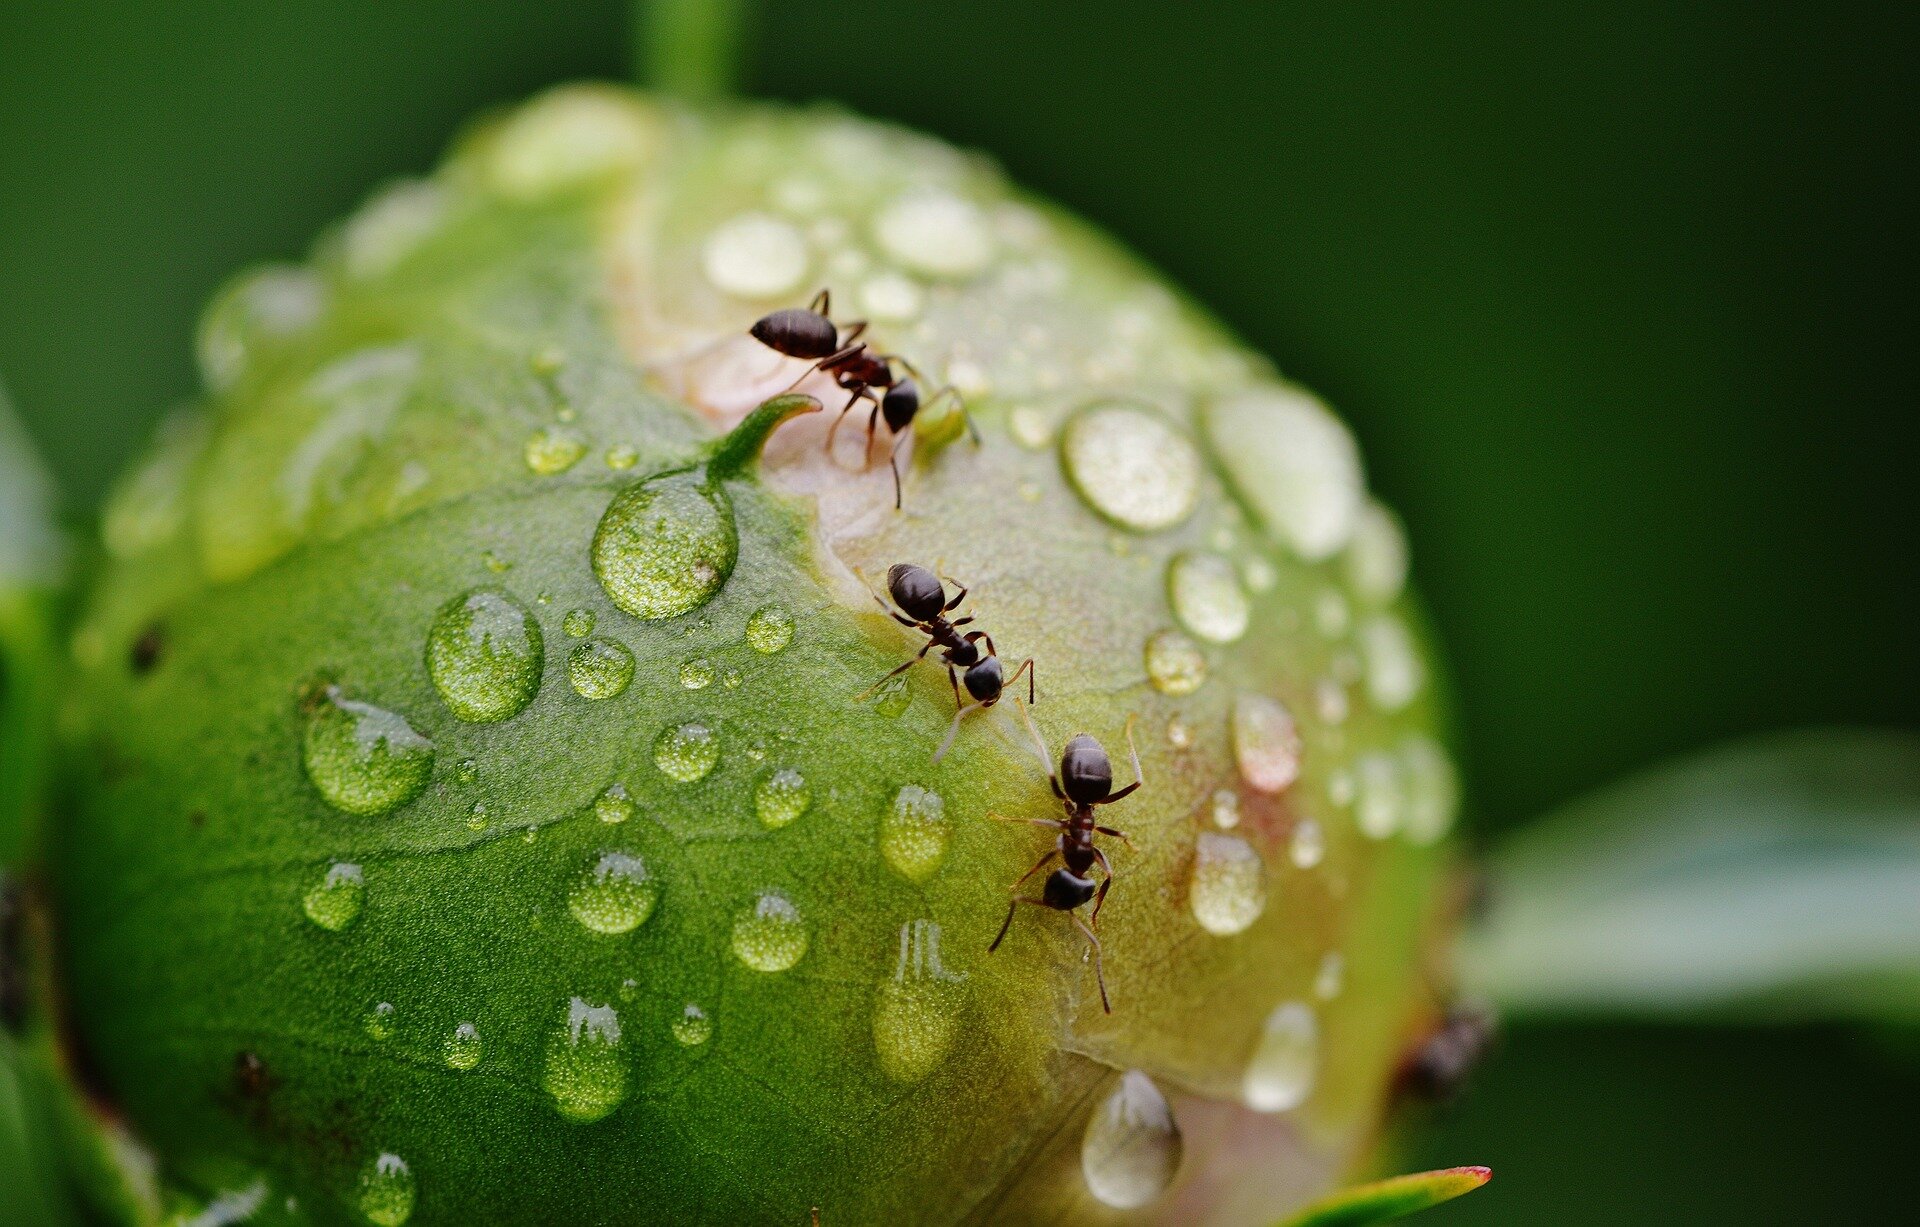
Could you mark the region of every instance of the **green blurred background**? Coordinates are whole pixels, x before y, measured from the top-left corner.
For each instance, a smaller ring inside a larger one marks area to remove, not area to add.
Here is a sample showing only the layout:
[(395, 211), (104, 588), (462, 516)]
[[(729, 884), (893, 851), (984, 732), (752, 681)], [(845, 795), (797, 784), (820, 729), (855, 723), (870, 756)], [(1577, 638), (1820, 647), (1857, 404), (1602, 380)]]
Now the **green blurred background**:
[[(1019, 179), (1102, 223), (1163, 267), (1356, 424), (1378, 488), (1409, 520), (1416, 566), (1456, 671), (1477, 835), (1497, 834), (1630, 769), (1743, 732), (1822, 722), (1920, 727), (1920, 551), (1916, 547), (1914, 150), (1920, 147), (1916, 10), (1894, 5), (1455, 2), (1449, 5), (870, 3), (762, 4), (745, 81), (756, 96), (839, 101), (991, 152)], [(82, 518), (161, 412), (193, 389), (190, 336), (198, 305), (238, 265), (292, 255), (384, 178), (430, 167), (455, 127), (477, 110), (570, 77), (626, 75), (624, 4), (531, 5), (498, 0), (55, 4), (0, 0), (0, 370)], [(1491, 1162), (1491, 1189), (1432, 1215), (1441, 1224), (1787, 1224), (1909, 1221), (1920, 1073), (1909, 1041), (1813, 1027), (1755, 1031), (1583, 1025), (1518, 1029), (1470, 1097), (1435, 1121), (1408, 1162)]]

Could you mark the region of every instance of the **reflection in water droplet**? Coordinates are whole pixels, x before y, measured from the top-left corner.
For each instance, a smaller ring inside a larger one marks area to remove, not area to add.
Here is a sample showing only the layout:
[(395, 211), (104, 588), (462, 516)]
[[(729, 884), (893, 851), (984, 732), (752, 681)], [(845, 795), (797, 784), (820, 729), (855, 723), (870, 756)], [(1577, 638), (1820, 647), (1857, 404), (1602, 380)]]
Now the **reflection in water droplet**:
[(1356, 823), (1363, 834), (1374, 839), (1385, 839), (1393, 834), (1401, 823), (1404, 797), (1399, 764), (1387, 753), (1375, 751), (1363, 755), (1355, 761), (1356, 783)]
[(1146, 641), (1144, 651), (1145, 665), (1151, 685), (1162, 693), (1179, 696), (1193, 693), (1205, 683), (1208, 667), (1202, 648), (1185, 634), (1170, 628), (1153, 633)]
[(798, 910), (788, 898), (779, 892), (769, 891), (758, 896), (752, 908), (737, 915), (732, 928), (732, 949), (741, 962), (755, 970), (771, 973), (788, 970), (798, 962), (808, 947), (809, 935)]
[(339, 862), (332, 865), (319, 883), (307, 892), (303, 900), (303, 908), (310, 921), (328, 931), (340, 931), (352, 924), (361, 913), (365, 891), (362, 869), (358, 864)]
[(944, 799), (936, 792), (911, 784), (900, 788), (881, 825), (880, 845), (883, 856), (896, 871), (914, 882), (924, 881), (937, 869), (946, 852), (950, 836), (950, 826), (944, 811)]
[(782, 651), (792, 639), (795, 627), (794, 617), (779, 605), (767, 605), (756, 611), (750, 618), (746, 627), (746, 637), (750, 645), (759, 653), (771, 655)]
[(718, 761), (719, 745), (717, 737), (707, 725), (695, 720), (662, 729), (653, 742), (653, 756), (657, 768), (671, 779), (681, 783), (696, 783), (710, 773)]
[(430, 629), (426, 647), (426, 663), (430, 675), (443, 700), (458, 718), (466, 722), (487, 723), (508, 719), (523, 710), (538, 692), (544, 665), (543, 636), (533, 615), (506, 593), (491, 589), (479, 589), (451, 600), (438, 611)]
[(716, 673), (715, 667), (711, 661), (701, 658), (697, 658), (683, 663), (678, 672), (678, 678), (682, 687), (691, 690), (703, 689), (714, 681)]
[(563, 619), (563, 631), (570, 638), (582, 638), (592, 633), (597, 623), (597, 616), (593, 610), (584, 608), (578, 608), (567, 611)]
[(1196, 448), (1176, 426), (1151, 409), (1123, 403), (1102, 403), (1083, 409), (1069, 421), (1061, 440), (1061, 458), (1068, 478), (1082, 498), (1100, 515), (1118, 525), (1139, 532), (1161, 531), (1181, 523), (1192, 513), (1199, 493), (1201, 466)]
[(587, 443), (570, 431), (541, 428), (534, 431), (525, 442), (523, 454), (526, 467), (537, 476), (552, 476), (563, 473), (577, 464), (587, 451)]
[(307, 776), (330, 805), (344, 812), (367, 817), (387, 814), (413, 800), (426, 787), (431, 775), (434, 756), (433, 743), (413, 730), (401, 716), (381, 708), (344, 698), (337, 687), (331, 687), (311, 706), (302, 747)]
[(1189, 889), (1190, 908), (1203, 929), (1218, 936), (1238, 934), (1253, 924), (1263, 913), (1267, 897), (1265, 867), (1258, 853), (1245, 840), (1233, 835), (1203, 832), (1197, 838)]
[(1268, 1017), (1243, 1079), (1243, 1095), (1247, 1106), (1258, 1112), (1273, 1113), (1288, 1111), (1304, 1103), (1313, 1088), (1319, 1059), (1318, 1024), (1309, 1006), (1299, 1002), (1287, 1002), (1277, 1007)]
[(568, 654), (567, 665), (569, 682), (580, 697), (595, 701), (613, 698), (624, 692), (631, 683), (635, 670), (635, 662), (631, 651), (622, 643), (609, 639), (588, 639), (575, 646)]
[(1289, 838), (1289, 858), (1296, 867), (1303, 870), (1311, 869), (1318, 865), (1324, 858), (1326, 848), (1324, 831), (1318, 822), (1311, 818), (1302, 818), (1295, 825)]
[(568, 908), (583, 926), (595, 932), (608, 935), (626, 933), (643, 923), (652, 914), (660, 889), (640, 857), (624, 852), (610, 851), (602, 854), (576, 878), (568, 893)]
[(1166, 1099), (1145, 1072), (1135, 1070), (1122, 1073), (1105, 1099), (1095, 1107), (1088, 1120), (1081, 1148), (1081, 1168), (1089, 1192), (1104, 1205), (1117, 1209), (1135, 1209), (1151, 1203), (1169, 1187), (1179, 1167), (1183, 1150), (1183, 1140)]
[(911, 693), (905, 673), (882, 681), (876, 690), (873, 702), (874, 710), (885, 718), (896, 719), (905, 713), (911, 703)]
[(595, 815), (600, 821), (611, 825), (623, 823), (633, 816), (636, 806), (624, 785), (618, 781), (608, 785), (596, 798), (593, 806)]
[(593, 1005), (578, 996), (571, 998), (564, 1019), (548, 1040), (542, 1084), (564, 1118), (583, 1123), (599, 1120), (619, 1106), (626, 1096), (627, 1070), (622, 1052), (621, 1023), (612, 1005)]
[(471, 1070), (479, 1064), (483, 1055), (484, 1047), (476, 1025), (471, 1022), (462, 1022), (448, 1037), (444, 1046), (444, 1058), (447, 1065), (457, 1071)]
[(627, 486), (612, 500), (597, 527), (591, 550), (594, 572), (607, 596), (623, 611), (644, 619), (664, 619), (686, 613), (706, 603), (729, 577), (738, 555), (737, 531), (730, 501), (720, 487), (705, 487), (692, 471), (659, 475)]
[(369, 1163), (360, 1176), (355, 1198), (361, 1215), (377, 1227), (400, 1227), (408, 1221), (414, 1209), (416, 1194), (415, 1179), (407, 1163), (396, 1154), (382, 1153)]
[(770, 830), (791, 824), (805, 813), (811, 803), (811, 788), (800, 771), (790, 767), (783, 767), (769, 772), (756, 787), (755, 806), (759, 821)]
[(872, 1023), (876, 1054), (883, 1074), (897, 1082), (912, 1083), (922, 1079), (943, 1061), (954, 1039), (964, 998), (963, 977), (943, 967), (940, 951), (941, 928), (933, 920), (921, 919), (902, 926), (899, 935), (899, 954), (892, 978), (882, 981), (877, 992)]
[(1442, 837), (1452, 825), (1459, 803), (1458, 779), (1452, 763), (1445, 751), (1429, 737), (1414, 735), (1402, 742), (1400, 748), (1406, 783), (1405, 835), (1416, 844), (1430, 844)]
[(1365, 664), (1367, 689), (1374, 703), (1385, 711), (1396, 711), (1406, 706), (1418, 693), (1425, 680), (1424, 671), (1418, 652), (1404, 624), (1391, 614), (1381, 614), (1367, 620), (1359, 629), (1359, 640)]
[(1246, 633), (1251, 617), (1251, 605), (1230, 562), (1217, 554), (1187, 552), (1175, 556), (1167, 571), (1168, 595), (1174, 614), (1189, 632), (1207, 641), (1221, 644), (1235, 642)]
[(1236, 759), (1242, 777), (1250, 787), (1262, 792), (1277, 793), (1293, 784), (1300, 772), (1301, 739), (1293, 716), (1279, 701), (1264, 695), (1242, 693), (1236, 696), (1233, 712), (1233, 736)]
[(713, 1027), (712, 1021), (706, 1012), (696, 1004), (689, 1003), (672, 1023), (670, 1029), (675, 1040), (683, 1046), (694, 1047), (704, 1044), (711, 1038)]
[(1347, 429), (1315, 399), (1298, 389), (1274, 385), (1236, 394), (1212, 406), (1206, 417), (1214, 452), (1241, 496), (1302, 557), (1312, 561), (1328, 557), (1345, 545), (1354, 528), (1363, 495), (1363, 481), (1358, 451)]
[(383, 1042), (390, 1038), (394, 1031), (395, 1006), (389, 1002), (382, 1001), (375, 1004), (369, 1011), (364, 1021), (364, 1030), (369, 1037), (377, 1042)]

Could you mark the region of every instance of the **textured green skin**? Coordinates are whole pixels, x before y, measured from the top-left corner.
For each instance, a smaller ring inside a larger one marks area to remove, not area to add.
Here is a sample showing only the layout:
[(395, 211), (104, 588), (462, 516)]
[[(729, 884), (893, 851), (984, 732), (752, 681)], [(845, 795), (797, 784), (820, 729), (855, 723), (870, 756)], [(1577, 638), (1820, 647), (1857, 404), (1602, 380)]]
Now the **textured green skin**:
[[(1127, 715), (1138, 715), (1148, 788), (1111, 814), (1136, 840), (1102, 922), (1115, 1014), (1105, 1017), (1065, 920), (1024, 911), (1000, 954), (985, 957), (1010, 884), (1047, 845), (1044, 832), (984, 821), (987, 811), (1048, 817), (1056, 811), (1009, 710), (970, 724), (950, 758), (930, 763), (951, 711), (945, 677), (917, 669), (909, 712), (892, 720), (851, 699), (917, 642), (819, 571), (808, 502), (733, 477), (740, 561), (717, 597), (692, 615), (644, 624), (611, 606), (586, 559), (599, 514), (628, 482), (698, 460), (717, 432), (630, 360), (603, 241), (625, 183), (603, 179), (528, 201), (490, 192), (472, 168), (492, 137), (484, 130), (442, 176), (462, 202), (438, 233), (387, 275), (352, 283), (322, 249), (333, 301), (313, 329), (260, 351), (237, 384), (211, 400), (212, 443), (191, 469), (183, 531), (109, 567), (78, 632), (79, 696), (67, 721), (77, 803), (56, 850), (57, 916), (72, 1015), (93, 1063), (179, 1187), (207, 1194), (271, 1173), (269, 1216), (351, 1223), (354, 1179), (375, 1153), (404, 1155), (419, 1181), (414, 1223), (705, 1223), (869, 1222), (1156, 1221), (1165, 1206), (1123, 1216), (1090, 1203), (1077, 1174), (1080, 1122), (1111, 1068), (1145, 1068), (1169, 1091), (1188, 1131), (1186, 1206), (1249, 1222), (1305, 1202), (1364, 1154), (1379, 1124), (1384, 1084), (1414, 1014), (1444, 851), (1328, 829), (1340, 888), (1284, 867), (1288, 802), (1251, 799), (1241, 829), (1275, 867), (1262, 920), (1230, 940), (1206, 935), (1186, 908), (1184, 880), (1207, 797), (1234, 774), (1225, 721), (1234, 684), (1297, 702), (1326, 653), (1298, 616), (1338, 566), (1299, 564), (1266, 543), (1280, 576), (1241, 644), (1210, 651), (1214, 681), (1177, 702), (1145, 686), (1138, 645), (1168, 619), (1162, 574), (1168, 554), (1206, 541), (1211, 512), (1124, 549), (1063, 481), (1056, 456), (1011, 444), (997, 402), (975, 403), (986, 446), (952, 445), (915, 469), (906, 512), (840, 552), (870, 575), (902, 557), (934, 562), (976, 584), (976, 606), (1009, 657), (1040, 660), (1040, 719), (1054, 745), (1085, 727), (1118, 754)], [(385, 818), (356, 818), (328, 809), (302, 773), (300, 699), (319, 678), (403, 715), (438, 748), (433, 782), (418, 801)], [(530, 708), (500, 724), (460, 724), (437, 697), (421, 661), (427, 625), (449, 597), (484, 584), (512, 591), (543, 622), (546, 677)], [(343, 352), (400, 341), (419, 347), (419, 384), (382, 433), (329, 472), (330, 492), (295, 522), (277, 522), (272, 476), (313, 426), (290, 389)], [(966, 976), (959, 1038), (923, 1082), (892, 1083), (875, 1063), (871, 1004), (897, 959), (899, 926), (927, 916), (942, 925), (946, 966)], [(1345, 951), (1347, 989), (1321, 1013), (1327, 1051), (1312, 1101), (1282, 1119), (1225, 1106), (1267, 1011), (1306, 989), (1322, 951)], [(590, 1126), (561, 1120), (539, 1084), (546, 1041), (574, 995), (620, 1008), (631, 1074), (626, 1104)], [(639, 852), (664, 886), (652, 919), (618, 938), (586, 932), (564, 906), (573, 875), (605, 848)], [(879, 819), (906, 782), (944, 795), (952, 843), (938, 872), (916, 886), (876, 853)], [(727, 950), (731, 918), (764, 888), (784, 890), (807, 919), (812, 944), (798, 967), (776, 976), (745, 969)], [(563, 612), (586, 607), (639, 658), (637, 680), (619, 699), (589, 704), (566, 685)], [(520, 446), (554, 411), (530, 360), (557, 343), (569, 359), (559, 379), (595, 452), (559, 477), (530, 476)], [(656, 731), (698, 717), (722, 737), (720, 766), (697, 785), (674, 785), (650, 761)], [(365, 912), (339, 934), (306, 922), (299, 899), (339, 859), (365, 867)], [(662, 246), (702, 214), (702, 129), (681, 118)], [(767, 832), (754, 820), (752, 786), (779, 764), (805, 771), (814, 804), (793, 826)], [(1101, 240), (1054, 218), (1087, 295), (1147, 280)], [(772, 601), (796, 616), (793, 645), (763, 657), (742, 641), (747, 617)], [(442, 1040), (461, 1021), (477, 1022), (487, 1055), (465, 1074), (441, 1063)], [(1357, 740), (1434, 725), (1430, 698), (1393, 717), (1355, 714)], [(624, 781), (640, 812), (621, 827), (595, 821), (590, 801), (612, 780)], [(675, 673), (695, 655), (741, 674), (738, 688), (682, 689)], [(689, 1000), (715, 1019), (711, 1043), (682, 1049), (667, 1026)], [(150, 676), (132, 675), (129, 645), (157, 620), (168, 647)], [(1202, 732), (1193, 751), (1175, 756), (1161, 732), (1176, 710)], [(364, 1014), (378, 1000), (397, 1004), (393, 1038), (369, 1039)], [(608, 472), (599, 449), (617, 441), (639, 452), (632, 471)], [(1213, 324), (1183, 311), (1195, 345), (1229, 348)], [(434, 475), (417, 493), (389, 493), (414, 461)], [(236, 1074), (240, 1053), (259, 1058), (265, 1078)], [(659, 294), (687, 273), (663, 258)], [(465, 824), (476, 799), (488, 807), (487, 830)], [(1202, 508), (1225, 506), (1211, 477)]]

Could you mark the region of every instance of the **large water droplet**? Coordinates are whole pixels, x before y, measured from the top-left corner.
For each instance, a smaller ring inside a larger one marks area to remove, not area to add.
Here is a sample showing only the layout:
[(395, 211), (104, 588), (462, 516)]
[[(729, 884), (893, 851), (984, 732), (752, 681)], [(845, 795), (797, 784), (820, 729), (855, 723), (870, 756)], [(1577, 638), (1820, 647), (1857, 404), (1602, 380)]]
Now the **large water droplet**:
[(502, 721), (522, 712), (537, 693), (544, 668), (543, 636), (535, 616), (506, 593), (491, 589), (479, 589), (450, 601), (439, 610), (430, 628), (426, 649), (426, 663), (431, 678), (448, 707), (463, 721), (482, 723)]
[(369, 1163), (360, 1176), (356, 1194), (356, 1202), (361, 1215), (377, 1227), (401, 1227), (411, 1218), (416, 1198), (416, 1182), (408, 1164), (397, 1154), (382, 1153)]
[(1438, 840), (1450, 829), (1459, 805), (1459, 783), (1451, 759), (1437, 743), (1425, 736), (1415, 735), (1401, 742), (1400, 753), (1405, 772), (1406, 804), (1403, 827), (1408, 838), (1417, 844), (1429, 844)]
[(1249, 786), (1261, 792), (1276, 793), (1288, 788), (1299, 777), (1302, 743), (1296, 723), (1285, 706), (1271, 697), (1243, 692), (1236, 697), (1233, 712), (1233, 737), (1236, 759), (1241, 775)]
[(364, 1021), (364, 1029), (369, 1038), (382, 1043), (393, 1036), (395, 1007), (391, 1002), (382, 1001), (375, 1004), (369, 1011)]
[(596, 798), (593, 806), (596, 817), (602, 822), (610, 825), (624, 823), (633, 816), (636, 806), (624, 785), (618, 781), (608, 785)]
[(365, 891), (362, 869), (358, 864), (340, 862), (332, 865), (319, 883), (307, 892), (303, 900), (304, 913), (315, 924), (330, 931), (340, 931), (352, 924), (361, 913)]
[(475, 1068), (481, 1061), (485, 1048), (476, 1026), (473, 1022), (461, 1022), (445, 1041), (443, 1053), (446, 1064), (455, 1071), (466, 1071)]
[(756, 787), (755, 798), (756, 813), (761, 823), (770, 830), (791, 824), (805, 813), (811, 803), (811, 788), (801, 772), (791, 767), (782, 767), (774, 770), (765, 775)]
[(1173, 629), (1162, 629), (1148, 637), (1144, 651), (1145, 665), (1151, 685), (1162, 693), (1177, 696), (1191, 694), (1205, 683), (1208, 667), (1202, 648), (1186, 635)]
[(1171, 1185), (1184, 1152), (1182, 1137), (1166, 1099), (1146, 1073), (1135, 1070), (1123, 1073), (1089, 1118), (1082, 1141), (1081, 1166), (1089, 1192), (1100, 1202), (1115, 1209), (1135, 1209), (1151, 1203)]
[(575, 646), (568, 654), (567, 667), (569, 682), (580, 697), (595, 701), (615, 698), (626, 690), (635, 673), (635, 660), (630, 650), (623, 643), (608, 639), (589, 639)]
[(609, 935), (629, 932), (645, 921), (652, 913), (659, 894), (659, 887), (640, 858), (626, 852), (610, 851), (602, 854), (581, 872), (569, 890), (568, 905), (571, 912), (583, 926), (595, 932)]
[(900, 789), (881, 824), (880, 845), (883, 856), (896, 871), (914, 882), (924, 881), (937, 869), (946, 852), (950, 836), (950, 825), (945, 814), (943, 798), (937, 793), (910, 783)]
[(1358, 517), (1346, 557), (1347, 574), (1354, 591), (1367, 600), (1380, 605), (1398, 597), (1405, 585), (1409, 563), (1407, 542), (1397, 518), (1379, 503), (1369, 503)]
[(599, 1120), (619, 1106), (627, 1092), (627, 1069), (622, 1050), (621, 1023), (612, 1005), (593, 1005), (578, 996), (571, 998), (564, 1020), (548, 1040), (542, 1085), (563, 1117), (581, 1123)]
[(1161, 531), (1181, 523), (1192, 513), (1199, 493), (1201, 465), (1198, 453), (1182, 431), (1152, 409), (1121, 403), (1102, 403), (1081, 410), (1068, 423), (1061, 439), (1061, 461), (1074, 488), (1096, 512), (1117, 525), (1139, 532)]
[(1300, 390), (1276, 385), (1245, 391), (1214, 404), (1206, 416), (1214, 451), (1243, 498), (1301, 557), (1312, 560), (1327, 558), (1345, 545), (1354, 528), (1364, 491), (1358, 451), (1349, 432), (1320, 402)]
[(713, 1023), (707, 1013), (697, 1004), (689, 1003), (672, 1023), (670, 1029), (675, 1041), (686, 1047), (695, 1047), (706, 1043), (712, 1037)]
[(430, 741), (413, 730), (401, 716), (381, 708), (345, 698), (337, 687), (330, 687), (311, 705), (304, 737), (303, 758), (308, 777), (330, 806), (347, 813), (369, 817), (389, 813), (412, 801), (426, 787), (432, 772), (435, 751)]
[(530, 434), (525, 443), (523, 451), (524, 462), (530, 471), (539, 476), (554, 476), (565, 472), (577, 464), (587, 451), (588, 444), (577, 435), (567, 430), (540, 427)]
[(993, 256), (993, 239), (985, 217), (972, 202), (940, 191), (916, 191), (890, 201), (873, 220), (873, 233), (882, 251), (913, 271), (938, 277), (968, 278), (984, 270)]
[(1355, 806), (1356, 824), (1364, 835), (1374, 839), (1384, 839), (1392, 835), (1402, 823), (1405, 795), (1399, 761), (1385, 752), (1373, 751), (1362, 755), (1355, 762)]
[(719, 743), (716, 734), (706, 725), (695, 720), (662, 729), (653, 742), (653, 758), (658, 769), (671, 779), (681, 783), (696, 783), (710, 773), (718, 761)]
[(613, 499), (597, 527), (591, 550), (593, 569), (606, 595), (623, 611), (644, 619), (663, 619), (683, 614), (701, 606), (717, 592), (733, 569), (738, 553), (737, 531), (730, 501), (720, 488), (703, 486), (695, 472), (686, 471), (655, 476), (625, 488)]
[(709, 283), (727, 295), (748, 299), (771, 299), (788, 293), (798, 287), (807, 273), (808, 255), (805, 240), (797, 228), (784, 220), (757, 213), (735, 217), (723, 223), (709, 235), (702, 249), (702, 267)]
[(945, 1058), (955, 1036), (963, 999), (962, 976), (943, 967), (940, 951), (941, 928), (933, 920), (921, 919), (902, 926), (899, 936), (899, 953), (893, 976), (879, 985), (874, 1008), (873, 1031), (876, 1054), (882, 1071), (895, 1082), (910, 1083), (923, 1079)]
[(1189, 890), (1190, 908), (1203, 929), (1220, 937), (1240, 933), (1253, 924), (1264, 911), (1267, 895), (1265, 866), (1256, 850), (1244, 840), (1236, 836), (1205, 831), (1197, 837)]
[(1169, 600), (1176, 617), (1193, 634), (1214, 643), (1231, 643), (1245, 635), (1251, 616), (1251, 605), (1232, 564), (1221, 555), (1199, 552), (1186, 552), (1176, 556), (1169, 565), (1167, 576)]
[(759, 653), (771, 655), (782, 651), (792, 639), (795, 627), (794, 617), (779, 605), (768, 605), (759, 609), (750, 617), (746, 627), (746, 637), (750, 645)]
[(1367, 620), (1359, 628), (1358, 639), (1365, 662), (1367, 690), (1374, 703), (1385, 711), (1396, 711), (1406, 706), (1418, 693), (1425, 680), (1424, 669), (1412, 639), (1403, 622), (1389, 614), (1381, 614)]
[(1312, 1010), (1302, 1002), (1287, 1002), (1273, 1010), (1263, 1024), (1261, 1035), (1243, 1078), (1243, 1095), (1248, 1107), (1260, 1112), (1275, 1113), (1294, 1109), (1307, 1100), (1314, 1084), (1319, 1058), (1318, 1025)]
[(809, 936), (804, 922), (797, 908), (784, 894), (769, 890), (759, 896), (752, 907), (736, 916), (732, 930), (732, 949), (741, 962), (753, 969), (769, 973), (782, 972), (794, 966), (806, 952)]

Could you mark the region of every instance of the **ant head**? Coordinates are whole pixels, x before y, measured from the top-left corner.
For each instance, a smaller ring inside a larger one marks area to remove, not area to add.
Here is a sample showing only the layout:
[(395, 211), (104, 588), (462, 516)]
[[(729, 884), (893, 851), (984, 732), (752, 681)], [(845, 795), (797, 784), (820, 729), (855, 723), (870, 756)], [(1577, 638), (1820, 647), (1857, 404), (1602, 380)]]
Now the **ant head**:
[(814, 360), (833, 354), (838, 347), (838, 329), (824, 314), (805, 308), (787, 308), (772, 312), (754, 323), (749, 331), (755, 339), (782, 354), (792, 357)]
[(929, 621), (941, 613), (946, 599), (943, 585), (934, 573), (915, 564), (899, 563), (889, 568), (887, 580), (889, 592), (896, 605), (909, 617), (922, 622)]
[(919, 390), (915, 381), (910, 377), (903, 377), (885, 392), (882, 402), (882, 413), (890, 431), (897, 434), (912, 423), (919, 410), (921, 402)]
[(1094, 882), (1089, 878), (1076, 874), (1065, 868), (1058, 868), (1048, 875), (1043, 887), (1043, 900), (1048, 907), (1063, 911), (1069, 911), (1084, 904), (1094, 896), (1096, 889)]
[(1101, 803), (1112, 790), (1112, 767), (1107, 753), (1097, 740), (1084, 732), (1073, 736), (1067, 743), (1061, 755), (1060, 768), (1061, 785), (1069, 800), (1081, 805)]
[(1004, 684), (1004, 672), (1000, 660), (994, 656), (988, 656), (966, 669), (962, 679), (966, 689), (975, 700), (985, 704), (991, 704), (999, 698)]

